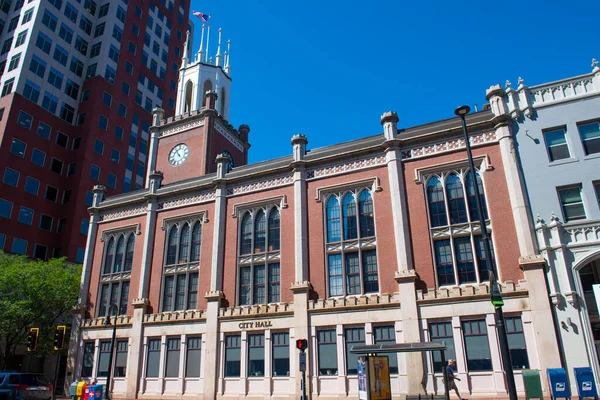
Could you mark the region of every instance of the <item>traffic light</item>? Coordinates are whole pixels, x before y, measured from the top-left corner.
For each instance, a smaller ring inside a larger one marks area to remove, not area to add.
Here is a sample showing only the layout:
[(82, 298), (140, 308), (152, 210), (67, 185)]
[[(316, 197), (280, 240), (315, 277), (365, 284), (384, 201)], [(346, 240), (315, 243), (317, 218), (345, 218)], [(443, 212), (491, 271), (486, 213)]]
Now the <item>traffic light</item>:
[(54, 350), (60, 350), (64, 347), (64, 343), (66, 330), (66, 326), (57, 326), (55, 330), (54, 343)]
[(38, 336), (39, 332), (39, 328), (30, 328), (29, 333), (28, 331), (27, 346), (27, 351), (31, 352), (36, 350)]
[(297, 339), (296, 342), (296, 348), (302, 351), (304, 351), (306, 350), (308, 345), (308, 341), (305, 339)]

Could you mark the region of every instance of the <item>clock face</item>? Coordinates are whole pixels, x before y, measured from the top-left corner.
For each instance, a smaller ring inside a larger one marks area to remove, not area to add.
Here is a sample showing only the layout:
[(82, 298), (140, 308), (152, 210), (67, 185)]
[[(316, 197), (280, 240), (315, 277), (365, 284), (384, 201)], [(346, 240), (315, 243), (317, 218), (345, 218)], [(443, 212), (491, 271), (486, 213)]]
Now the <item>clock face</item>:
[(174, 166), (178, 166), (184, 163), (187, 158), (189, 154), (189, 147), (185, 144), (178, 144), (170, 151), (168, 159), (169, 163)]

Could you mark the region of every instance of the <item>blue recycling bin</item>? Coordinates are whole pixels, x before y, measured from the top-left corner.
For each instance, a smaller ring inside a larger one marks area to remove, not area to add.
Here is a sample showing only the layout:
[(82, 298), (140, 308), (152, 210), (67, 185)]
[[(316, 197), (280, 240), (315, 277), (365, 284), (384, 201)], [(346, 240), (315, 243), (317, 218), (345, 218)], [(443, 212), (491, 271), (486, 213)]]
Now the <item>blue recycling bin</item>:
[(549, 384), (551, 388), (552, 398), (554, 399), (565, 398), (570, 400), (571, 396), (569, 382), (568, 384), (567, 376), (566, 372), (564, 368), (548, 368), (547, 372)]
[(94, 399), (89, 399), (92, 400), (101, 400), (103, 397), (103, 391), (104, 385), (100, 384), (96, 384), (95, 387), (95, 394)]
[(579, 397), (582, 400), (586, 398), (590, 398), (597, 399), (598, 397), (597, 389), (595, 384), (594, 375), (591, 367), (583, 367), (579, 368), (574, 368), (574, 372), (576, 378)]
[(95, 400), (95, 397), (96, 389), (98, 385), (89, 385), (87, 389), (87, 398), (84, 400)]

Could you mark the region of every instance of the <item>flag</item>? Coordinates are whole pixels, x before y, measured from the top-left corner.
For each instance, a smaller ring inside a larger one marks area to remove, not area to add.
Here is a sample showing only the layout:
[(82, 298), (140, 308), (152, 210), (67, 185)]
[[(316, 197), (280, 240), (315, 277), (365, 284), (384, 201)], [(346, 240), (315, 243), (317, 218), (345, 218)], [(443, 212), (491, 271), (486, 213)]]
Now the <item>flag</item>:
[(201, 21), (207, 23), (208, 25), (208, 19), (209, 19), (211, 15), (209, 14), (205, 14), (201, 12), (195, 11), (193, 11), (193, 15), (197, 16)]

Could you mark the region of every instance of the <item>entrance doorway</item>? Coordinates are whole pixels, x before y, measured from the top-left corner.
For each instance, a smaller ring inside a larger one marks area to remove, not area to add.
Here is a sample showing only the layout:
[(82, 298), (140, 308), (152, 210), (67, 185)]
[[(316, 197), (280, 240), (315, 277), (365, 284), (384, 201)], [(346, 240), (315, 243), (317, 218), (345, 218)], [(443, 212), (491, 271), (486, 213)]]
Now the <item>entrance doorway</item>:
[(585, 301), (589, 319), (597, 356), (600, 360), (600, 314), (594, 292), (594, 285), (600, 285), (600, 260), (597, 259), (584, 266), (579, 272)]

